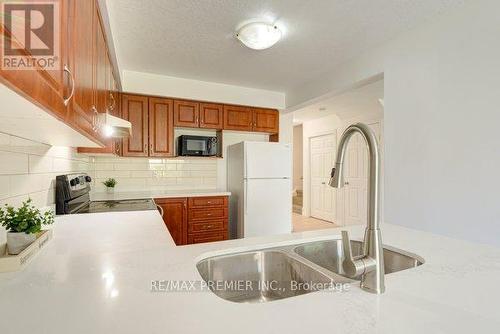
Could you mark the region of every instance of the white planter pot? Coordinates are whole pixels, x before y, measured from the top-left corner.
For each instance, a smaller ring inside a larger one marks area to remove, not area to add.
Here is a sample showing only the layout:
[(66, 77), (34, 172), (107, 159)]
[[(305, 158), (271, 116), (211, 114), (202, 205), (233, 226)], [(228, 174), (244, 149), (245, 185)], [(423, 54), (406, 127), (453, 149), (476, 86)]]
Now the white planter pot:
[(29, 234), (22, 232), (7, 232), (7, 245), (9, 254), (16, 255), (20, 253), (32, 243), (36, 240), (36, 234)]
[(113, 194), (114, 192), (114, 187), (108, 187), (107, 186), (106, 191), (108, 194)]

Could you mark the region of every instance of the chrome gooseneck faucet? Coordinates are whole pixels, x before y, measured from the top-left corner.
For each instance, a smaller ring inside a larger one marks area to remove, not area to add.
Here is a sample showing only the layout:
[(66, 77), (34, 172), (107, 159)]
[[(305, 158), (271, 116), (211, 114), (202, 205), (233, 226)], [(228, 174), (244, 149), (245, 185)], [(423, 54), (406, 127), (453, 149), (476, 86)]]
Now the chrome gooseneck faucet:
[(332, 170), (332, 176), (329, 183), (330, 187), (339, 188), (344, 186), (344, 167), (343, 163), (347, 146), (350, 139), (354, 134), (359, 133), (364, 139), (368, 147), (369, 159), (368, 202), (368, 207), (367, 226), (365, 232), (363, 250), (363, 255), (353, 258), (348, 231), (342, 231), (342, 241), (345, 258), (343, 265), (343, 269), (346, 275), (353, 278), (362, 274), (361, 283), (361, 288), (369, 292), (380, 294), (385, 292), (383, 251), (380, 228), (379, 229), (380, 221), (380, 160), (377, 140), (375, 134), (366, 124), (358, 123), (350, 126), (345, 130), (340, 140), (337, 156), (336, 165)]

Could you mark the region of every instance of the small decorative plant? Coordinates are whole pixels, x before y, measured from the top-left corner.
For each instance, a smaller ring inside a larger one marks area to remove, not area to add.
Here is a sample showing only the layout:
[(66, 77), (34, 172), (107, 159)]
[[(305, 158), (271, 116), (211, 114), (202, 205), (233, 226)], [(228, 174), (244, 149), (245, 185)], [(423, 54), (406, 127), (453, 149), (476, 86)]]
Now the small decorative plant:
[(36, 240), (36, 234), (42, 230), (42, 225), (49, 225), (54, 223), (54, 212), (50, 210), (43, 213), (32, 204), (32, 200), (28, 199), (27, 201), (23, 202), (22, 206), (17, 209), (6, 204), (5, 208), (0, 208), (0, 224), (7, 229), (7, 245), (10, 254), (18, 254)]
[(106, 186), (107, 190), (108, 193), (112, 193), (114, 190), (115, 185), (116, 187), (117, 181), (113, 178), (109, 178), (103, 182), (102, 183)]

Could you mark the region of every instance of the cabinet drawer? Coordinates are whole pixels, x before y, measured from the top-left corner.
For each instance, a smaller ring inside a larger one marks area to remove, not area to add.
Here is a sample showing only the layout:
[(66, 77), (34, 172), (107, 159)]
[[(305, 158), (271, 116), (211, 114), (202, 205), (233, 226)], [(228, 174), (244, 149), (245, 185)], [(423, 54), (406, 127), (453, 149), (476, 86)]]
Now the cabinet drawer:
[(188, 226), (188, 233), (208, 232), (213, 231), (218, 231), (225, 230), (227, 225), (225, 220), (215, 220), (217, 221), (205, 222), (189, 223)]
[(227, 198), (225, 197), (193, 197), (189, 198), (189, 207), (192, 208), (201, 208), (210, 207), (223, 206), (227, 205)]
[(228, 217), (228, 213), (227, 208), (221, 208), (196, 209), (192, 209), (188, 210), (188, 219), (190, 222), (193, 221), (203, 221), (208, 220), (223, 219)]
[(203, 243), (209, 242), (222, 241), (227, 239), (227, 233), (222, 231), (223, 232), (215, 232), (199, 233), (189, 234), (188, 237), (188, 244), (192, 244)]

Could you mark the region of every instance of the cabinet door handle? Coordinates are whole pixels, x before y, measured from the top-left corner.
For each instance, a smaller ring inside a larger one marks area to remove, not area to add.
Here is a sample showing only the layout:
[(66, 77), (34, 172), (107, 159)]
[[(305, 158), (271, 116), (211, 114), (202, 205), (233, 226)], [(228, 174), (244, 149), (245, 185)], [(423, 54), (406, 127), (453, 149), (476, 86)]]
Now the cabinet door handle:
[(64, 68), (64, 72), (68, 74), (71, 80), (71, 88), (70, 95), (65, 99), (64, 100), (64, 106), (68, 106), (68, 105), (70, 101), (74, 95), (75, 87), (74, 77), (71, 71), (67, 65), (65, 63)]
[(162, 207), (158, 205), (156, 205), (156, 206), (162, 217), (164, 216), (164, 211)]
[(150, 153), (153, 154), (154, 154), (154, 151), (153, 144), (150, 144)]
[(96, 108), (94, 104), (91, 109), (92, 113), (92, 128), (94, 132), (97, 132), (98, 130), (98, 113)]

